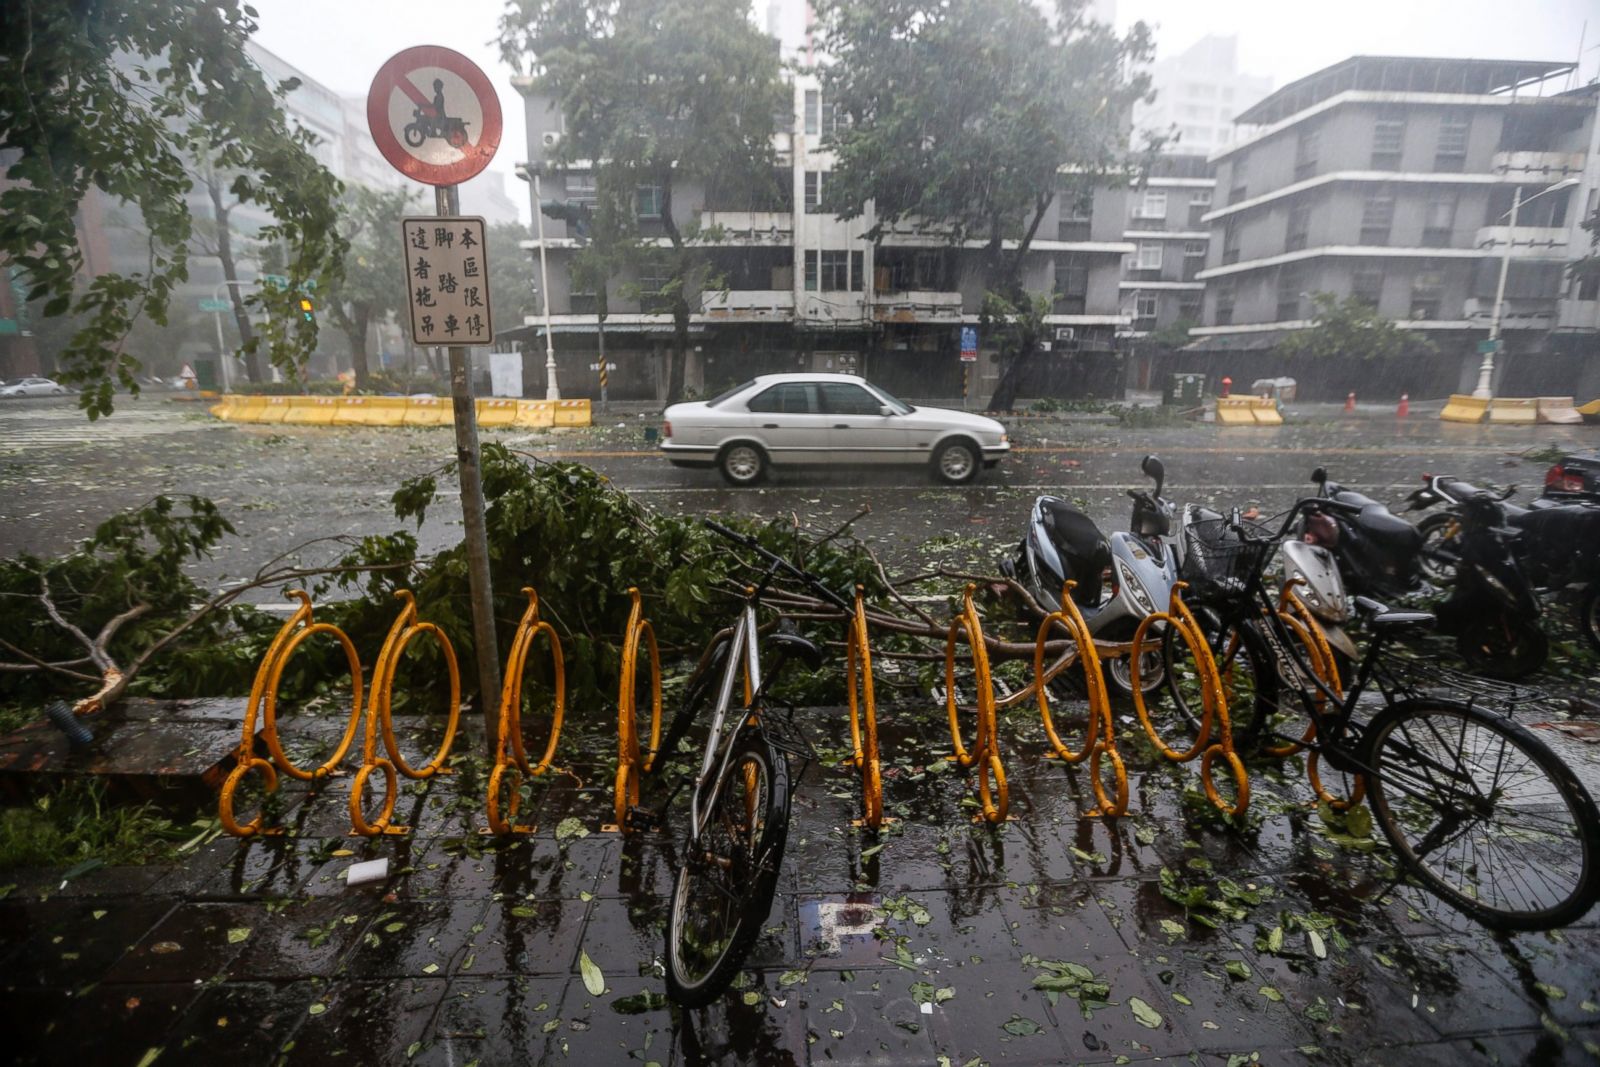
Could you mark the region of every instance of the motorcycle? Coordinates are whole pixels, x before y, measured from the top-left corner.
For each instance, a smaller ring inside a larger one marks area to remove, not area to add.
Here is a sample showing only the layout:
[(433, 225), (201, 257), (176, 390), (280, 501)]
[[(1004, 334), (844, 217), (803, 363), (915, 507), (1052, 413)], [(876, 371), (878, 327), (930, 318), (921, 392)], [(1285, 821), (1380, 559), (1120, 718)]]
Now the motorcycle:
[(414, 109), (414, 120), (405, 126), (403, 133), (406, 144), (414, 149), (420, 147), (428, 137), (439, 137), (445, 139), (452, 147), (460, 148), (466, 145), (468, 139), (465, 120), (458, 117), (446, 117), (441, 120), (420, 106)]
[[(1129, 641), (1145, 616), (1166, 610), (1177, 575), (1177, 554), (1165, 538), (1171, 533), (1173, 506), (1161, 497), (1165, 468), (1157, 456), (1146, 455), (1140, 469), (1155, 482), (1153, 491), (1129, 489), (1133, 503), (1130, 531), (1104, 535), (1087, 514), (1064, 499), (1047, 495), (1036, 498), (1028, 527), (1015, 559), (1002, 562), (1002, 572), (1018, 579), (1045, 611), (1060, 611), (1062, 590), (1067, 579), (1077, 582), (1071, 594), (1094, 637), (1110, 641)], [(1123, 697), (1132, 697), (1132, 668), (1127, 657), (1106, 657), (1107, 683)], [(1153, 650), (1140, 657), (1141, 688), (1148, 694), (1163, 683), (1164, 670), (1160, 650)]]
[(1420, 557), (1423, 541), (1419, 529), (1373, 499), (1330, 480), (1325, 469), (1318, 466), (1312, 473), (1312, 480), (1318, 487), (1319, 512), (1330, 520), (1332, 525), (1318, 524), (1323, 530), (1318, 542), (1330, 550), (1349, 592), (1385, 601), (1422, 588)]
[(1488, 493), (1479, 490), (1456, 507), (1460, 525), (1455, 579), (1450, 595), (1437, 612), (1440, 632), (1455, 635), (1457, 648), (1471, 670), (1501, 680), (1516, 680), (1539, 670), (1548, 656), (1548, 640), (1539, 625), (1541, 606), (1536, 592), (1513, 549), (1521, 534), (1507, 525), (1505, 505)]
[[(1511, 547), (1531, 584), (1547, 591), (1577, 591), (1579, 626), (1592, 646), (1600, 651), (1600, 506), (1573, 495), (1552, 496), (1547, 485), (1546, 494), (1523, 507), (1506, 502), (1517, 491), (1514, 485), (1492, 496), (1501, 506), (1505, 524), (1520, 534)], [(1454, 582), (1459, 571), (1462, 527), (1459, 509), (1483, 489), (1452, 476), (1424, 474), (1424, 485), (1409, 496), (1407, 511), (1418, 511), (1441, 505), (1441, 509), (1425, 516), (1417, 525), (1423, 536), (1422, 567), (1425, 576), (1436, 585), (1447, 586)]]

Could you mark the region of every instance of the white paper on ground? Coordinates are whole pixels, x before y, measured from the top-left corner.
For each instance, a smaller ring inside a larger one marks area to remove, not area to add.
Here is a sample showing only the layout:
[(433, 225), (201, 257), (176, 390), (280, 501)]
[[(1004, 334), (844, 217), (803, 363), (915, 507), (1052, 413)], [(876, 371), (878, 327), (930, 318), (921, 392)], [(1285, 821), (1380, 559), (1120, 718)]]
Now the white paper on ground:
[(357, 885), (377, 881), (381, 881), (387, 877), (388, 867), (388, 858), (380, 858), (375, 860), (360, 862), (352, 865), (347, 872), (347, 885)]

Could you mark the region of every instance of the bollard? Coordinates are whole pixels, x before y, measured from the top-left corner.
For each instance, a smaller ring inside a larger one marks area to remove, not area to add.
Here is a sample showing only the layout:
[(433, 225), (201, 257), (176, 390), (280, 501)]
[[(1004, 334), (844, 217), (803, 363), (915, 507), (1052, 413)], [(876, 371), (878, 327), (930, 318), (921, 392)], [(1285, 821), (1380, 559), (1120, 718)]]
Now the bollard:
[[(1008, 808), (1008, 788), (998, 749), (996, 707), (986, 648), (979, 619), (973, 601), (976, 586), (970, 583), (965, 587), (962, 612), (950, 625), (947, 634), (945, 661), (946, 708), (954, 746), (953, 759), (963, 768), (977, 767), (982, 813), (973, 821), (983, 820), (992, 824), (1006, 821)], [(975, 680), (977, 707), (977, 727), (972, 748), (968, 749), (961, 738), (958, 708), (955, 691), (956, 640), (964, 633), (971, 650)]]
[(1348, 393), (1343, 410), (1345, 414), (1355, 414), (1356, 393), (1352, 391)]
[(1229, 397), (1231, 393), (1232, 379), (1228, 376), (1224, 376), (1221, 380), (1221, 397)]
[[(651, 624), (643, 618), (640, 591), (635, 587), (630, 587), (631, 608), (624, 634), (618, 704), (618, 767), (614, 791), (614, 811), (615, 829), (625, 832), (631, 829), (629, 813), (640, 802), (640, 776), (653, 772), (659, 752), (662, 709), (661, 667), (658, 647)], [(648, 751), (640, 745), (637, 703), (638, 660), (641, 644), (648, 654), (651, 683), (651, 717)]]
[[(529, 778), (541, 776), (551, 770), (564, 719), (565, 705), (565, 681), (564, 660), (558, 635), (549, 623), (540, 620), (537, 592), (531, 587), (522, 587), (528, 603), (515, 634), (502, 681), (494, 766), (489, 778), (486, 802), (487, 832), (495, 834), (533, 833), (538, 827), (514, 822), (520, 806), (520, 789), (525, 776)], [(540, 762), (530, 767), (525, 750), (521, 727), (522, 688), (528, 654), (534, 641), (541, 632), (546, 635), (550, 646), (554, 673), (554, 695), (550, 736)], [(502, 805), (502, 792), (509, 787), (509, 801)]]
[[(317, 783), (333, 776), (351, 746), (361, 717), (363, 690), (361, 661), (349, 637), (335, 625), (313, 622), (311, 597), (302, 590), (289, 590), (288, 597), (301, 603), (269, 645), (255, 676), (246, 711), (236, 765), (222, 785), (219, 804), (219, 820), (227, 832), (239, 837), (280, 835), (283, 829), (264, 827), (261, 814), (249, 822), (239, 823), (234, 810), (234, 796), (239, 785), (252, 770), (262, 773), (268, 794), (276, 791), (279, 771), (297, 780)], [(284, 751), (277, 730), (277, 699), (286, 663), (304, 641), (319, 632), (334, 636), (343, 649), (352, 679), (352, 703), (350, 717), (341, 740), (327, 761), (309, 770), (296, 766)], [(270, 761), (256, 756), (254, 746), (258, 714)]]
[[(1068, 580), (1064, 585), (1061, 600), (1064, 610), (1048, 615), (1038, 630), (1035, 646), (1034, 671), (1036, 697), (1047, 736), (1054, 750), (1053, 755), (1068, 763), (1079, 763), (1088, 757), (1091, 785), (1099, 807), (1088, 815), (1119, 816), (1126, 813), (1128, 804), (1128, 784), (1125, 766), (1116, 748), (1111, 706), (1097, 649), (1080, 612), (1070, 595), (1077, 582)], [(1061, 741), (1051, 714), (1048, 693), (1049, 676), (1044, 665), (1046, 642), (1056, 624), (1063, 625), (1071, 635), (1077, 651), (1058, 668), (1062, 671), (1075, 660), (1081, 661), (1088, 689), (1089, 709), (1087, 732), (1083, 748), (1075, 753)], [(1107, 794), (1100, 777), (1101, 757), (1108, 759), (1113, 772), (1115, 785), (1111, 793)]]
[(1409, 395), (1403, 392), (1397, 410), (1397, 418), (1406, 418), (1409, 414)]
[[(414, 595), (408, 590), (398, 590), (394, 595), (403, 602), (403, 609), (392, 625), (375, 666), (367, 715), (362, 766), (351, 782), (348, 804), (354, 836), (407, 835), (411, 828), (391, 823), (398, 796), (398, 775), (420, 780), (452, 772), (444, 764), (452, 747), (460, 716), (460, 675), (454, 649), (445, 633), (435, 623), (418, 621)], [(417, 769), (410, 766), (400, 754), (392, 723), (392, 689), (400, 655), (411, 640), (421, 633), (431, 634), (439, 643), (446, 662), (450, 688), (450, 707), (445, 736), (433, 758)], [(383, 772), (385, 785), (384, 800), (378, 818), (368, 821), (364, 814), (362, 800), (368, 780), (377, 769)], [(378, 755), (378, 740), (381, 735), (387, 758)]]

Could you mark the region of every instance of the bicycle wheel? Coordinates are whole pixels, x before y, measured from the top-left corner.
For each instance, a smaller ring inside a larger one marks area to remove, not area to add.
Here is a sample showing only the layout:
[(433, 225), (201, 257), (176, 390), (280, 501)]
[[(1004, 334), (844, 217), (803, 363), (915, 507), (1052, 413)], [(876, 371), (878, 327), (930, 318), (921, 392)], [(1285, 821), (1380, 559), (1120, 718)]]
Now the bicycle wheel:
[(1368, 728), (1363, 759), (1371, 769), (1367, 779), (1374, 816), (1405, 867), (1446, 902), (1492, 928), (1516, 930), (1542, 930), (1566, 925), (1580, 918), (1600, 894), (1600, 812), (1575, 775), (1540, 739), (1514, 721), (1482, 709), (1440, 700), (1416, 699), (1390, 705), (1375, 717)]
[[(1197, 617), (1214, 658), (1228, 708), (1233, 747), (1244, 755), (1252, 752), (1277, 715), (1279, 707), (1279, 680), (1266, 644), (1253, 623), (1222, 625), (1206, 614)], [(1161, 638), (1166, 690), (1180, 716), (1192, 730), (1199, 730), (1203, 711), (1199, 673), (1175, 627), (1168, 626)]]
[(788, 770), (786, 761), (758, 730), (746, 730), (736, 742), (725, 772), (711, 790), (705, 830), (692, 854), (687, 854), (676, 878), (667, 933), (666, 985), (670, 999), (686, 1007), (701, 1007), (718, 997), (733, 979), (768, 916), (782, 859), (789, 820)]

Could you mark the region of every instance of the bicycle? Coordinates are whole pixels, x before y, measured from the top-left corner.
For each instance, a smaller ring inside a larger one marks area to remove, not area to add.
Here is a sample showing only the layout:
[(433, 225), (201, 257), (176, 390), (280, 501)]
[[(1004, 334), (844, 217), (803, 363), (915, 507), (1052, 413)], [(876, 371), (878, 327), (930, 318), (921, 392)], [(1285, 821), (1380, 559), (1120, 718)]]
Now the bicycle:
[[(671, 899), (666, 944), (666, 982), (669, 998), (685, 1007), (700, 1007), (719, 997), (736, 975), (770, 910), (787, 839), (793, 786), (805, 768), (790, 776), (792, 758), (808, 764), (817, 754), (794, 720), (793, 708), (769, 709), (768, 694), (788, 658), (799, 656), (813, 671), (821, 667), (822, 653), (814, 643), (782, 626), (764, 637), (779, 655), (770, 673), (762, 672), (762, 635), (757, 616), (765, 590), (780, 572), (798, 579), (849, 617), (851, 606), (815, 577), (764, 548), (757, 541), (708, 519), (705, 527), (761, 557), (768, 564), (759, 584), (747, 587), (736, 622), (714, 635), (689, 681), (685, 695), (652, 762), (652, 768), (676, 751), (679, 741), (709, 703), (711, 710), (710, 728), (690, 792), (690, 820)], [(661, 822), (661, 814), (634, 807), (628, 812), (629, 821)], [(745, 685), (743, 705), (735, 708), (734, 686), (742, 679)], [(681, 778), (659, 810), (663, 813), (686, 780)]]
[[(1570, 767), (1510, 714), (1539, 698), (1528, 690), (1472, 677), (1393, 652), (1399, 638), (1432, 625), (1432, 614), (1394, 610), (1366, 597), (1354, 600), (1373, 634), (1347, 688), (1318, 656), (1315, 638), (1306, 643), (1289, 621), (1307, 624), (1286, 598), (1281, 609), (1262, 579), (1267, 560), (1304, 508), (1326, 503), (1309, 498), (1294, 505), (1276, 534), (1246, 527), (1237, 517), (1192, 523), (1184, 568), (1213, 623), (1211, 638), (1230, 668), (1247, 666), (1256, 681), (1255, 733), (1276, 743), (1279, 751), (1301, 748), (1354, 780), (1350, 806), (1364, 789), (1375, 819), (1404, 869), (1445, 902), (1493, 929), (1546, 930), (1576, 921), (1600, 896), (1600, 811)], [(1302, 735), (1280, 733), (1274, 720), (1278, 693), (1299, 704), (1311, 723)], [(1370, 718), (1357, 714), (1364, 695), (1383, 704)], [(1228, 658), (1247, 648), (1253, 652), (1248, 665)]]

